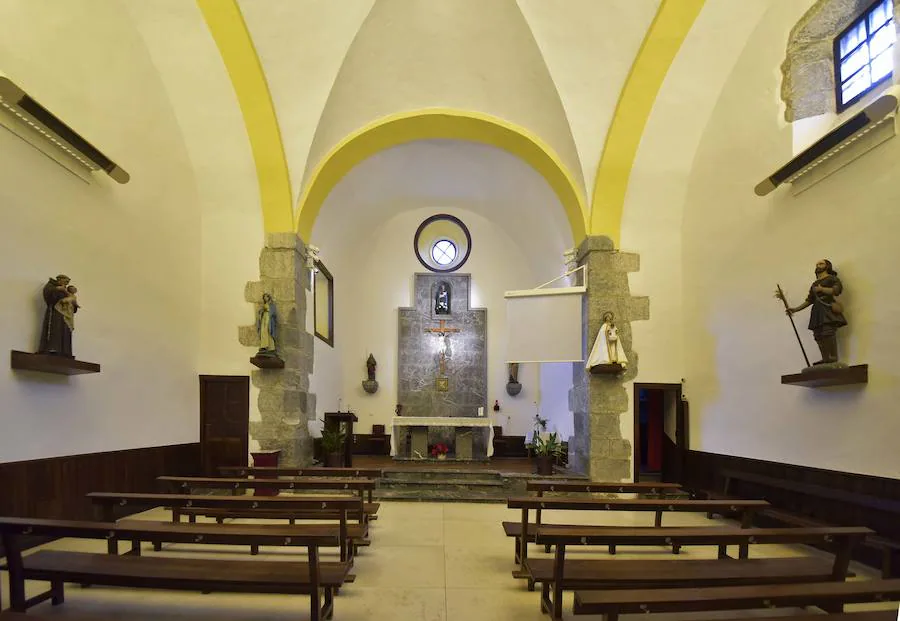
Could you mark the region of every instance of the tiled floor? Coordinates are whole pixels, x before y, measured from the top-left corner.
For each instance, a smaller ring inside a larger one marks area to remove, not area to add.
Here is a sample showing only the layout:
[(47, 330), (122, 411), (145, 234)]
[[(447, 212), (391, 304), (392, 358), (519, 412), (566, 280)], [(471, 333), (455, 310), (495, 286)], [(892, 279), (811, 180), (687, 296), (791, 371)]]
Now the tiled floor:
[[(394, 502), (381, 504), (380, 517), (372, 526), (372, 546), (362, 550), (354, 568), (357, 581), (344, 587), (334, 603), (336, 621), (388, 620), (413, 621), (546, 621), (539, 609), (537, 592), (528, 592), (524, 583), (511, 577), (513, 543), (502, 535), (501, 520), (518, 520), (520, 515), (500, 504), (483, 504)], [(67, 603), (57, 608), (41, 603), (41, 613), (75, 620), (89, 614), (95, 619), (139, 621), (174, 619), (186, 621), (295, 621), (309, 618), (307, 596), (214, 594), (66, 586)], [(545, 523), (652, 525), (652, 513), (568, 512), (544, 512)], [(171, 546), (160, 553), (251, 560), (246, 550), (219, 546)], [(103, 551), (105, 542), (66, 540), (49, 544), (49, 548)], [(665, 550), (620, 548), (617, 558), (672, 558)], [(665, 514), (666, 525), (711, 525), (701, 514)], [(758, 554), (785, 556), (816, 553), (803, 548), (780, 546), (757, 546)], [(263, 548), (258, 559), (288, 560), (299, 556), (282, 548)], [(694, 547), (683, 550), (681, 558), (711, 558), (715, 549)], [(701, 618), (701, 615), (655, 615), (653, 621)], [(754, 615), (754, 611), (706, 615), (702, 618), (729, 618)], [(167, 514), (160, 509), (137, 517), (148, 519), (167, 519)], [(772, 617), (797, 611), (785, 610), (758, 612)], [(572, 620), (570, 593), (565, 602), (565, 617)], [(2, 576), (3, 602), (8, 603), (6, 577)], [(852, 567), (862, 576), (873, 576), (865, 567)], [(43, 590), (44, 584), (35, 583), (28, 594)], [(897, 604), (870, 606), (895, 609)], [(598, 617), (584, 616), (585, 621), (597, 621)], [(534, 545), (529, 551), (541, 555)], [(602, 549), (594, 554), (604, 558)]]

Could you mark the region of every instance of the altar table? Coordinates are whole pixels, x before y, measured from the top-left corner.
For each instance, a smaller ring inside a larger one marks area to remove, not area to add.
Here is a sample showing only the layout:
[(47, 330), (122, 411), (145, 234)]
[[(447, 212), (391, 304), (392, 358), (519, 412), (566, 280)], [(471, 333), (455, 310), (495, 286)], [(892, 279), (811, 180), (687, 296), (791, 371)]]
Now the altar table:
[(400, 436), (405, 427), (439, 427), (476, 428), (487, 428), (489, 433), (486, 448), (488, 457), (493, 456), (493, 444), (494, 434), (492, 421), (491, 417), (424, 417), (400, 416), (392, 418), (391, 449), (391, 456), (398, 457), (399, 450)]

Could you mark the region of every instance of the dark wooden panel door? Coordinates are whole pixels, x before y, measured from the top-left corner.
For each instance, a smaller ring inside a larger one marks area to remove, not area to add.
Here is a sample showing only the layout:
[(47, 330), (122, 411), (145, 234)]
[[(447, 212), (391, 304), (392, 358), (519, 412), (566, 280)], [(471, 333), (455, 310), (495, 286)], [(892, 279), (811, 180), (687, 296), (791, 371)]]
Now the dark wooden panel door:
[(200, 426), (201, 459), (204, 472), (209, 476), (215, 475), (219, 466), (248, 466), (249, 404), (249, 376), (224, 376), (200, 375)]

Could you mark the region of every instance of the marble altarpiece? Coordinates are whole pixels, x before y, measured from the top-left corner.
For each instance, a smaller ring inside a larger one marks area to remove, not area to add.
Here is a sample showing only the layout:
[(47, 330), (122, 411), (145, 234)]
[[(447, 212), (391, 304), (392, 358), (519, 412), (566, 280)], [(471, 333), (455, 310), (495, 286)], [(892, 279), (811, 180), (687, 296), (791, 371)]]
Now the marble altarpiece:
[[(470, 308), (471, 276), (466, 274), (420, 273), (415, 275), (414, 290), (415, 307), (398, 309), (398, 402), (402, 407), (402, 420), (395, 418), (392, 453), (399, 458), (428, 457), (428, 448), (439, 441), (451, 447), (450, 458), (467, 459), (482, 459), (489, 457), (492, 431), (487, 413), (487, 385), (486, 308)], [(421, 427), (413, 425), (412, 417), (423, 418)], [(443, 426), (434, 418), (455, 419)]]

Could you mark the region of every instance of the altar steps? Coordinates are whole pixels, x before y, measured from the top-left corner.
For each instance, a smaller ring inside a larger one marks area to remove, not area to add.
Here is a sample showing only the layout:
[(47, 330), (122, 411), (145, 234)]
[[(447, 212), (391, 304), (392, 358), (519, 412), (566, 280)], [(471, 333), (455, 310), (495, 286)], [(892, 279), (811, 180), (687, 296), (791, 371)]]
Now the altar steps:
[(496, 471), (458, 469), (453, 467), (444, 469), (421, 469), (405, 468), (401, 470), (385, 470), (374, 497), (385, 500), (455, 501), (466, 502), (504, 502), (509, 496), (524, 492), (524, 478), (505, 476)]

